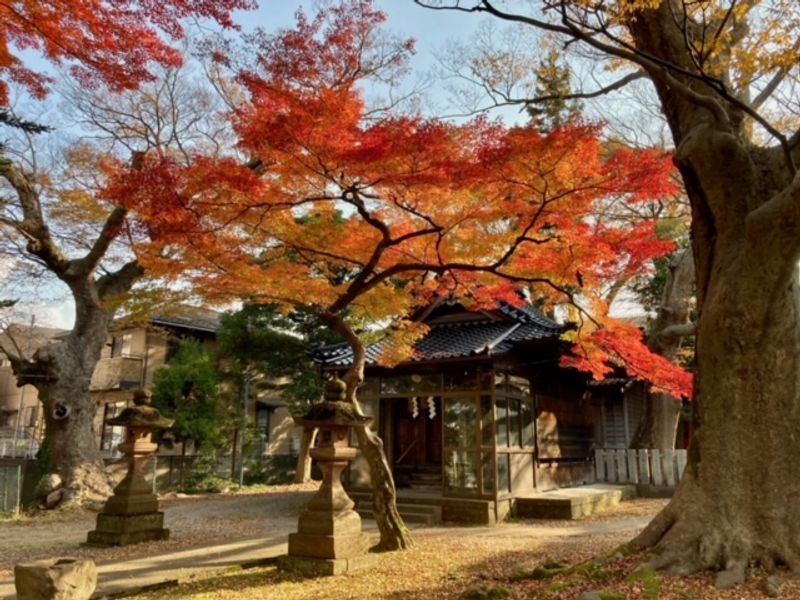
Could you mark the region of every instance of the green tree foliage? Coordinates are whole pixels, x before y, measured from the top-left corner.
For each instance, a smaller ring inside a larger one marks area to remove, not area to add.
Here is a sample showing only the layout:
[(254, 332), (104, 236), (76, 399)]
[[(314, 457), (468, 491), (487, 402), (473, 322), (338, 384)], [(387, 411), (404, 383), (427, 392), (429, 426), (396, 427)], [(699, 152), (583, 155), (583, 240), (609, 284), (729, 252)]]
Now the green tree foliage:
[(213, 356), (197, 340), (187, 339), (182, 342), (178, 351), (168, 366), (157, 371), (154, 378), (153, 397), (153, 405), (168, 417), (176, 420), (172, 431), (176, 440), (180, 442), (193, 442), (195, 449), (220, 447), (227, 439), (226, 432), (228, 424), (226, 408), (219, 389), (219, 377)]
[(551, 131), (566, 124), (570, 119), (577, 117), (581, 114), (582, 106), (578, 100), (569, 98), (573, 94), (572, 85), (572, 73), (562, 54), (555, 49), (551, 49), (536, 70), (536, 80), (535, 95), (539, 100), (535, 103), (528, 104), (526, 108), (530, 116), (537, 120), (539, 128), (544, 132)]
[[(332, 337), (328, 329), (320, 325), (313, 315), (296, 311), (288, 315), (283, 314), (273, 305), (248, 305), (238, 312), (228, 313), (223, 316), (217, 339), (217, 351), (224, 377), (232, 384), (229, 389), (237, 396), (241, 396), (245, 377), (261, 375), (259, 386), (281, 385), (281, 396), (293, 414), (302, 414), (311, 402), (318, 400), (322, 391), (322, 379), (310, 359), (309, 352), (315, 346), (340, 340)], [(284, 385), (280, 384), (282, 380), (289, 382)]]

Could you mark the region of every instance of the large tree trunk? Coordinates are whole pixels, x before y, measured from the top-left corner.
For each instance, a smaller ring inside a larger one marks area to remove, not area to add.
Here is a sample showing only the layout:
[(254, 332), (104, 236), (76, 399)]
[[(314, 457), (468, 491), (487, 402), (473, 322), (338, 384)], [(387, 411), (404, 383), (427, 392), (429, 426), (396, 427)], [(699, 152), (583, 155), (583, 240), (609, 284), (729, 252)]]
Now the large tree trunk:
[(724, 569), (719, 582), (724, 585), (741, 581), (751, 560), (772, 569), (778, 563), (800, 570), (800, 504), (794, 500), (800, 495), (797, 461), (800, 451), (800, 436), (797, 431), (800, 420), (800, 353), (798, 285), (795, 281), (757, 289), (762, 281), (757, 260), (742, 257), (715, 285), (705, 302), (698, 338), (697, 422), (686, 471), (672, 502), (635, 541), (641, 546), (657, 546), (653, 566), (684, 574), (701, 569)]
[(697, 378), (694, 429), (687, 468), (672, 501), (632, 544), (637, 548), (654, 547), (652, 565), (681, 575), (704, 569), (719, 569), (718, 584), (724, 588), (742, 581), (750, 564), (762, 565), (770, 570), (780, 563), (800, 571), (800, 505), (795, 500), (800, 494), (797, 461), (800, 451), (800, 304), (798, 284), (797, 216), (781, 218), (778, 208), (800, 202), (798, 186), (781, 176), (782, 166), (738, 137), (699, 123), (678, 149), (677, 158), (693, 202), (693, 241), (697, 264), (700, 310), (696, 341)]
[(80, 311), (76, 326), (66, 339), (40, 349), (18, 374), (20, 384), (27, 383), (35, 386), (44, 409), (45, 423), (44, 440), (38, 456), (38, 468), (43, 475), (56, 474), (61, 478), (64, 491), (60, 506), (77, 503), (96, 507), (110, 495), (111, 489), (97, 441), (97, 434), (94, 424), (98, 406), (90, 394), (90, 382), (107, 334), (109, 317), (105, 312), (94, 309)]
[[(681, 249), (675, 255), (669, 264), (669, 273), (665, 284), (660, 306), (648, 340), (650, 349), (675, 363), (684, 335), (693, 334), (693, 326), (690, 322), (690, 312), (694, 293), (695, 273), (692, 252), (688, 249)], [(651, 392), (646, 395), (644, 409), (640, 423), (631, 443), (631, 448), (658, 449), (671, 449), (675, 447), (676, 435), (681, 409), (680, 400), (663, 393)]]

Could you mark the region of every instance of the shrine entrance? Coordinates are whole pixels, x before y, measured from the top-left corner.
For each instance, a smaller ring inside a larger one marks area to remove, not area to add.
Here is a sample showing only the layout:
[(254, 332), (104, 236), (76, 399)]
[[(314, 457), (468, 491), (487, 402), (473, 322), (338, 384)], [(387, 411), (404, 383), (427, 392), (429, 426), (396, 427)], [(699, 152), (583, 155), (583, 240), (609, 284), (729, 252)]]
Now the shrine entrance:
[(384, 407), (390, 418), (387, 424), (391, 431), (391, 457), (397, 486), (421, 489), (432, 488), (441, 489), (442, 447), (442, 398), (431, 396), (416, 397), (386, 399)]

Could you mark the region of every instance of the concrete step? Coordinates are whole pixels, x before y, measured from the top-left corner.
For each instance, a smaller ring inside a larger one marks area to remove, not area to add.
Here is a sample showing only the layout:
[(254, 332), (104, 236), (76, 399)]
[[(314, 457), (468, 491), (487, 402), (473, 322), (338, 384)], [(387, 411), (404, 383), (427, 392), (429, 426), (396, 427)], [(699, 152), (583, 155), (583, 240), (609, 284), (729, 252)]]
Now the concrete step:
[(616, 505), (625, 500), (636, 498), (636, 485), (614, 484), (592, 484), (578, 487), (542, 492), (515, 499), (515, 510), (517, 516), (527, 518), (554, 519), (577, 519), (582, 518)]
[[(430, 525), (441, 523), (441, 519), (442, 511), (440, 506), (432, 505), (398, 502), (397, 506), (398, 511), (405, 522), (410, 523), (420, 523)], [(371, 498), (362, 498), (357, 501), (356, 506), (356, 510), (363, 519), (374, 519)]]

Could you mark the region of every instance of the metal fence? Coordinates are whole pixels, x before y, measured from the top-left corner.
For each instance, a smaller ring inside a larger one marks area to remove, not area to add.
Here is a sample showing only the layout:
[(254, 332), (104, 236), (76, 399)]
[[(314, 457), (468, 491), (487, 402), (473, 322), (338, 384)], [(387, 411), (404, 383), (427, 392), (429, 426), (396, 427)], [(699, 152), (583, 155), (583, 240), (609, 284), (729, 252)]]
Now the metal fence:
[(596, 449), (595, 454), (595, 467), (597, 481), (608, 482), (633, 483), (648, 486), (659, 486), (674, 487), (680, 479), (686, 465), (687, 453), (686, 449), (670, 450), (646, 449)]
[(21, 509), (23, 477), (23, 469), (21, 464), (0, 464), (0, 516), (4, 516), (17, 515)]

